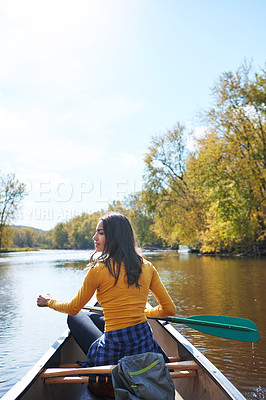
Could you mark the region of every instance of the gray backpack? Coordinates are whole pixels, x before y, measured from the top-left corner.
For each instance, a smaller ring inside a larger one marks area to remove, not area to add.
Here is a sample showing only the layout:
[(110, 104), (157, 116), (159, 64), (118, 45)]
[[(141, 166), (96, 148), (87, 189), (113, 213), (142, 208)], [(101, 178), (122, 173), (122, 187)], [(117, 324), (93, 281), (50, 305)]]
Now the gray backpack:
[(134, 400), (138, 399), (149, 400), (173, 400), (175, 397), (175, 390), (173, 382), (167, 367), (166, 367), (163, 355), (158, 353), (153, 353), (149, 352), (136, 355), (123, 357), (119, 362), (112, 372), (112, 381), (116, 400)]

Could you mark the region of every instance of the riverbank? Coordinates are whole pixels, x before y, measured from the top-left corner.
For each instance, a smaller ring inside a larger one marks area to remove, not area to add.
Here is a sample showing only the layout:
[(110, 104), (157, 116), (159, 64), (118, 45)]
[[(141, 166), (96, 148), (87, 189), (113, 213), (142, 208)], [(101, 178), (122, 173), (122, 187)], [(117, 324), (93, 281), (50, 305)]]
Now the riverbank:
[(32, 251), (37, 251), (41, 249), (37, 248), (31, 248), (27, 247), (25, 248), (14, 248), (0, 249), (0, 253), (19, 252)]
[[(219, 252), (203, 253), (199, 251), (201, 250), (191, 248), (184, 251), (181, 250), (177, 247), (167, 247), (155, 245), (156, 246), (150, 245), (139, 248), (141, 252), (161, 252), (170, 251), (182, 253), (189, 253), (198, 254), (199, 256), (214, 257), (262, 257), (262, 258), (266, 257), (266, 249), (262, 249), (260, 253), (250, 251), (243, 253), (231, 253)], [(0, 253), (18, 252), (35, 251), (43, 250), (43, 248), (36, 248), (26, 247), (24, 248), (14, 248), (0, 249)], [(67, 251), (84, 250), (93, 251), (93, 248), (83, 249), (68, 248), (56, 249), (47, 247), (46, 250), (69, 250)]]

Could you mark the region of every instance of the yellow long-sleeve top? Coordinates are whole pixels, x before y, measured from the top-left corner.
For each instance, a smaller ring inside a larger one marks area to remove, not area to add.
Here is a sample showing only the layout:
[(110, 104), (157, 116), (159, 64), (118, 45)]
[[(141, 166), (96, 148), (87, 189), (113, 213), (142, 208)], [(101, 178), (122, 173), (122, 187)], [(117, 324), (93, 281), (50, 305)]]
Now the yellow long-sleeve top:
[[(161, 280), (157, 271), (151, 263), (143, 259), (142, 270), (139, 281), (140, 289), (136, 288), (135, 285), (128, 286), (125, 276), (125, 266), (122, 264), (118, 282), (114, 285), (115, 280), (104, 263), (98, 263), (89, 269), (82, 286), (73, 300), (69, 302), (64, 302), (53, 299), (49, 301), (48, 306), (54, 310), (72, 315), (76, 315), (86, 304), (91, 298), (96, 290), (96, 298), (103, 308), (105, 323), (105, 330), (108, 331), (120, 329), (135, 325), (146, 321), (146, 317), (162, 318), (176, 313), (176, 308)], [(159, 303), (156, 307), (149, 309), (145, 309), (147, 301), (149, 290), (153, 293)]]

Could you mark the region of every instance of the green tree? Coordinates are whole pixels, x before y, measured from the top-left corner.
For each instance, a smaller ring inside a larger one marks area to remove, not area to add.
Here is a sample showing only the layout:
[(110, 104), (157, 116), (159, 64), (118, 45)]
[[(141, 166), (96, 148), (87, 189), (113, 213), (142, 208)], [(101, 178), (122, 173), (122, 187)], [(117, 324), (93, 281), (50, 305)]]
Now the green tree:
[(6, 248), (11, 248), (13, 243), (13, 231), (11, 226), (7, 225), (6, 225), (3, 230), (2, 241), (2, 247), (8, 249)]
[(169, 131), (165, 134), (152, 139), (152, 143), (148, 150), (144, 160), (145, 164), (145, 190), (149, 195), (146, 201), (148, 206), (151, 211), (155, 209), (158, 202), (172, 202), (174, 197), (174, 201), (186, 199), (187, 193), (187, 185), (184, 179), (186, 155), (187, 156), (185, 141), (185, 127), (178, 123), (176, 127), (173, 131)]
[(18, 247), (29, 247), (31, 248), (35, 246), (35, 232), (34, 228), (27, 227), (24, 227), (20, 228), (13, 228), (14, 233), (13, 236), (13, 244)]
[(106, 212), (116, 212), (124, 214), (126, 214), (127, 211), (126, 210), (124, 203), (122, 203), (119, 201), (113, 201), (113, 202), (109, 204), (108, 209), (107, 208)]
[(146, 204), (148, 210), (151, 214), (154, 221), (154, 232), (167, 244), (173, 246), (180, 244), (195, 244), (197, 241), (199, 221), (201, 218), (201, 207), (199, 193), (194, 190), (193, 181), (186, 171), (186, 163), (190, 156), (186, 148), (186, 144), (187, 132), (184, 126), (178, 123), (174, 130), (153, 139), (145, 158), (145, 182), (143, 198)]
[(13, 245), (16, 247), (20, 247), (20, 248), (24, 247), (24, 235), (23, 230), (15, 227), (13, 229)]
[(26, 187), (24, 183), (20, 183), (15, 177), (15, 174), (9, 174), (5, 175), (0, 175), (0, 249), (2, 248), (4, 231), (7, 225), (14, 219), (16, 211), (17, 211), (20, 204), (26, 194)]
[(153, 229), (153, 218), (149, 214), (146, 209), (145, 203), (143, 199), (143, 193), (139, 192), (128, 196), (123, 203), (125, 208), (123, 212), (130, 220), (134, 229), (137, 239), (138, 244), (141, 246), (161, 245), (162, 243), (161, 239), (156, 235)]
[(71, 248), (84, 249), (93, 248), (94, 244), (92, 238), (94, 236), (97, 223), (100, 216), (99, 211), (91, 214), (82, 213), (84, 214), (75, 217), (65, 225), (68, 232), (69, 243)]
[(28, 227), (17, 227), (15, 226), (11, 228), (13, 233), (12, 240), (14, 248), (15, 247), (23, 248), (23, 247), (46, 248), (51, 248), (52, 246), (51, 233), (50, 231), (43, 231), (36, 229)]
[(36, 230), (34, 235), (35, 239), (35, 245), (40, 248), (51, 248), (52, 246), (52, 232), (51, 230), (49, 231)]
[(58, 249), (66, 248), (69, 246), (68, 237), (68, 233), (66, 228), (66, 224), (62, 223), (58, 223), (55, 227), (52, 232), (52, 243), (54, 248), (60, 248)]
[(213, 106), (206, 112), (205, 119), (206, 130), (205, 137), (199, 141), (194, 154), (187, 154), (185, 147), (186, 129), (179, 123), (174, 131), (153, 139), (145, 159), (146, 169), (144, 190), (142, 195), (147, 209), (154, 222), (153, 230), (167, 245), (184, 244), (198, 245), (203, 252), (248, 251), (259, 254), (265, 247), (266, 235), (265, 231), (266, 217), (265, 191), (266, 183), (266, 77), (264, 69), (259, 73), (253, 73), (251, 66), (245, 62), (236, 73), (229, 72), (222, 75), (213, 88)]
[[(258, 253), (265, 243), (266, 206), (265, 199), (266, 175), (266, 78), (265, 71), (253, 74), (251, 66), (244, 63), (235, 74), (231, 72), (223, 74), (213, 88), (213, 94), (214, 104), (207, 114), (207, 120), (210, 132), (207, 141), (201, 145), (199, 157), (201, 161), (201, 173), (205, 180), (205, 187), (208, 185), (210, 197), (212, 201), (212, 211), (209, 215), (208, 234), (217, 228), (217, 222), (221, 223), (220, 236), (216, 237), (221, 244), (226, 239), (225, 250), (241, 250), (246, 251), (250, 249)], [(211, 156), (209, 149), (215, 150), (216, 157)], [(204, 242), (208, 247), (208, 240)]]

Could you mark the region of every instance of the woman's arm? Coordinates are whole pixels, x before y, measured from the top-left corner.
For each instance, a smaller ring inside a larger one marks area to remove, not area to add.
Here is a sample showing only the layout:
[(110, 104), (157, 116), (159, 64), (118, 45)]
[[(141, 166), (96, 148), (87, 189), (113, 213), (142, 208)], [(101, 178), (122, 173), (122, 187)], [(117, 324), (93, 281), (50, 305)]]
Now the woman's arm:
[(150, 309), (146, 309), (145, 312), (146, 317), (157, 318), (161, 318), (169, 316), (175, 315), (176, 311), (176, 307), (166, 289), (162, 282), (156, 269), (154, 268), (152, 280), (151, 284), (150, 289), (156, 298), (159, 304), (157, 306)]
[(60, 312), (69, 314), (70, 315), (76, 315), (86, 304), (90, 300), (98, 286), (97, 277), (97, 270), (96, 272), (93, 266), (88, 272), (84, 280), (83, 284), (79, 290), (76, 296), (69, 302), (61, 301), (53, 299), (50, 295), (44, 296), (40, 295), (37, 300), (37, 305), (40, 307), (48, 307)]

